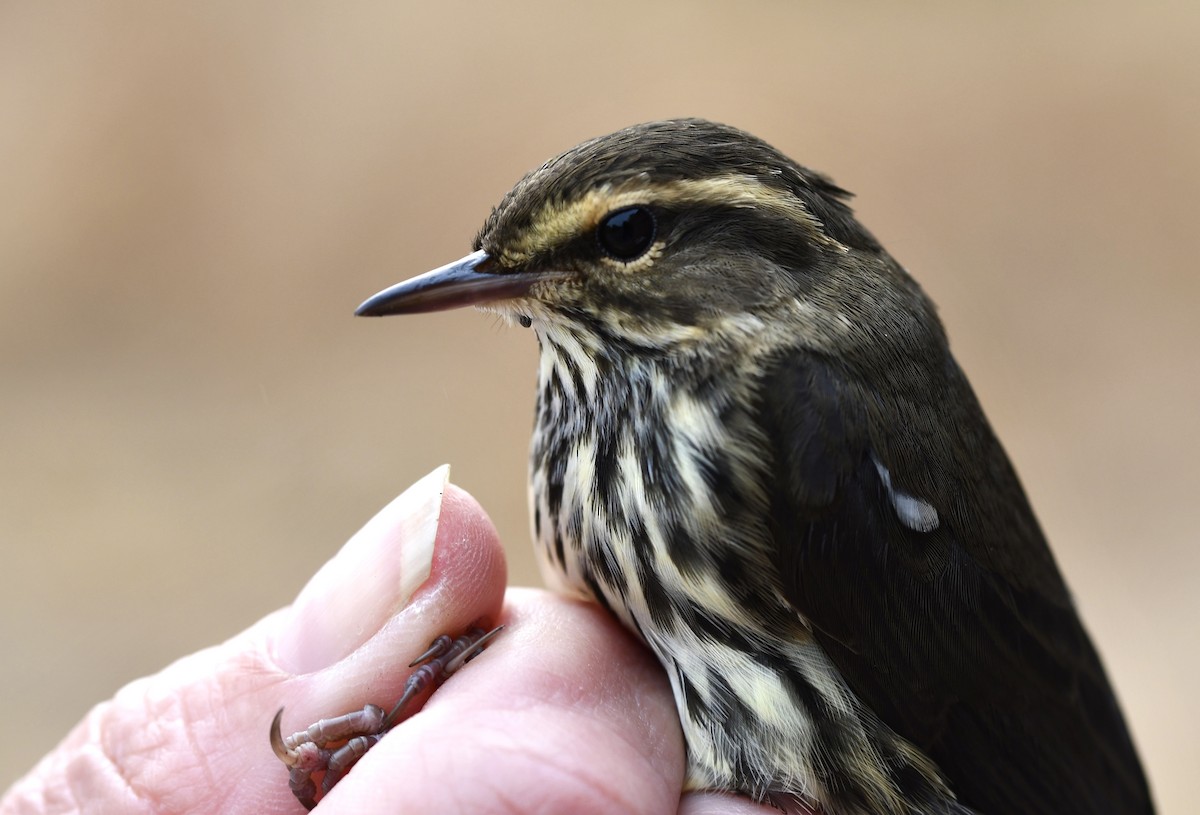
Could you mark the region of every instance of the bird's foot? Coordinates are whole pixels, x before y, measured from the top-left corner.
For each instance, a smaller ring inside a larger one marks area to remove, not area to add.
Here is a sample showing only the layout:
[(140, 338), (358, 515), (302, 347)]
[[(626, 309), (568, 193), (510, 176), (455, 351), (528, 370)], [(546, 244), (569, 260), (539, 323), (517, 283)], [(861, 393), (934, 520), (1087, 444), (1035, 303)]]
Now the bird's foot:
[(369, 704), (360, 710), (319, 721), (304, 730), (298, 731), (287, 737), (281, 736), (282, 707), (276, 714), (270, 727), (270, 743), (275, 754), (289, 769), (289, 788), (305, 808), (311, 810), (353, 766), (387, 732), (419, 709), (413, 702), (439, 684), (482, 651), (488, 642), (501, 630), (502, 625), (487, 631), (480, 627), (475, 626), (459, 637), (443, 635), (435, 639), (429, 648), (408, 666), (417, 668), (409, 677), (400, 698), (388, 713), (378, 706)]

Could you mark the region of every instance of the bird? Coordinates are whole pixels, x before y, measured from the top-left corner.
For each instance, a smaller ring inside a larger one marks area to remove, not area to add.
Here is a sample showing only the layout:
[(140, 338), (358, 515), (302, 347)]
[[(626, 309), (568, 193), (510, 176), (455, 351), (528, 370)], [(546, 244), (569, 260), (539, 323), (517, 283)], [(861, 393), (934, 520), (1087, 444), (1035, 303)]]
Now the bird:
[(654, 653), (669, 678), (686, 744), (688, 789), (732, 791), (792, 812), (808, 807), (833, 815), (1152, 813), (1152, 797), (1119, 704), (1013, 466), (953, 355), (935, 306), (917, 282), (855, 217), (846, 191), (748, 132), (700, 118), (641, 123), (579, 144), (528, 173), (494, 207), (464, 258), (379, 292), (357, 309), (364, 316), (419, 313), (474, 305), (533, 331), (539, 347), (536, 417), (530, 452), (530, 513), (538, 561), (549, 586), (606, 607)]

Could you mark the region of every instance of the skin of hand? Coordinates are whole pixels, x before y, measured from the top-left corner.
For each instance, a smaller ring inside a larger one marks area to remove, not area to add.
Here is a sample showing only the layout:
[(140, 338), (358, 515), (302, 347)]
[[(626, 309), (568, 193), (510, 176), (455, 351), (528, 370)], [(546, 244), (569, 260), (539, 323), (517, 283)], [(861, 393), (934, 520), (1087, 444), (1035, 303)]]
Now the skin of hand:
[(535, 812), (761, 815), (778, 811), (721, 794), (682, 794), (684, 748), (669, 684), (653, 657), (599, 608), (536, 589), (505, 589), (506, 569), (501, 543), (488, 516), (470, 495), (448, 482), (448, 468), (438, 468), (382, 510), (311, 579), (292, 605), (269, 615), (227, 642), (182, 658), (154, 676), (136, 680), (91, 711), (77, 727), (0, 799), (0, 815), (64, 813), (303, 813), (287, 787), (287, 772), (268, 747), (267, 728), (277, 708), (284, 705), (284, 734), (372, 701), (386, 709), (401, 693), (409, 661), (440, 633), (458, 633), (480, 618), (506, 627), (487, 649), (435, 692), (420, 713), (391, 731), (317, 806), (322, 813), (420, 812), (509, 814)]

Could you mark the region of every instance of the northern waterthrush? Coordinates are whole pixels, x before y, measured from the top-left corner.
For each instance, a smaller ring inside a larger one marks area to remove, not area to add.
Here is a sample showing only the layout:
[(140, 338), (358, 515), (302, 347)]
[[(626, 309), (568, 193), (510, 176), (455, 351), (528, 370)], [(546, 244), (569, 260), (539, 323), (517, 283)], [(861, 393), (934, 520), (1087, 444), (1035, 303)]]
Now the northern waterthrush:
[(641, 124), (579, 145), (530, 173), (502, 198), (464, 259), (388, 289), (364, 302), (358, 314), (384, 315), (480, 305), (533, 329), (541, 350), (537, 414), (531, 454), (531, 513), (539, 560), (549, 583), (607, 606), (654, 651), (670, 677), (687, 743), (690, 786), (737, 791), (782, 805), (798, 800), (831, 813), (1145, 813), (1153, 811), (1142, 770), (1100, 660), (1082, 625), (1020, 483), (954, 358), (931, 300), (851, 213), (846, 192), (748, 133), (697, 119)]

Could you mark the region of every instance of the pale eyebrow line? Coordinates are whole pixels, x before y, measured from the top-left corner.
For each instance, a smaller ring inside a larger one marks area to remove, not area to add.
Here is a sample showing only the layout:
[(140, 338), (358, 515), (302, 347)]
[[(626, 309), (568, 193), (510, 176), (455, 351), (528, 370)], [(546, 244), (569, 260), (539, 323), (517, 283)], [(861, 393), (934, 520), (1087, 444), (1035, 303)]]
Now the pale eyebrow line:
[(504, 248), (501, 259), (507, 265), (518, 265), (541, 253), (564, 244), (575, 236), (591, 231), (608, 212), (638, 204), (671, 206), (676, 205), (714, 205), (764, 210), (791, 220), (802, 226), (813, 243), (841, 253), (849, 252), (847, 247), (826, 233), (819, 219), (809, 211), (802, 200), (783, 190), (764, 184), (755, 177), (742, 174), (730, 174), (704, 179), (683, 179), (650, 184), (643, 175), (618, 184), (605, 184), (569, 201), (548, 203), (534, 214), (529, 228), (516, 240)]

